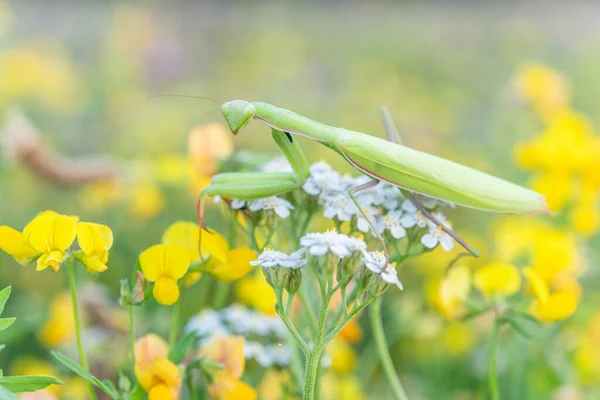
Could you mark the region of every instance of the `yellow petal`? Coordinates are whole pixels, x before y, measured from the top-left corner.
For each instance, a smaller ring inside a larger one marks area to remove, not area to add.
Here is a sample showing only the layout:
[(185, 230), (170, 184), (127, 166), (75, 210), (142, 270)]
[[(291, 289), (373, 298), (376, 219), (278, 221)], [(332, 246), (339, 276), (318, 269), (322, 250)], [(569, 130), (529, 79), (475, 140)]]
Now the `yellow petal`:
[(217, 232), (203, 230), (201, 236), (200, 248), (202, 257), (206, 257), (209, 255), (216, 259), (222, 263), (227, 263), (227, 253), (229, 250), (229, 246), (226, 240), (222, 235)]
[(168, 355), (168, 345), (166, 341), (159, 336), (153, 333), (149, 333), (135, 341), (134, 349), (136, 362), (151, 364), (154, 359), (158, 357), (161, 358), (166, 358)]
[(491, 263), (476, 270), (473, 275), (473, 285), (481, 291), (484, 295), (488, 296), (494, 294), (499, 294), (507, 296), (513, 295), (519, 290), (521, 283), (520, 275), (518, 269), (512, 265), (501, 263)]
[(56, 250), (49, 253), (41, 255), (38, 259), (37, 264), (36, 271), (42, 271), (50, 267), (54, 272), (58, 272), (61, 263), (63, 258), (63, 251)]
[(253, 268), (249, 263), (257, 259), (256, 253), (248, 247), (243, 247), (232, 250), (227, 253), (227, 263), (219, 264), (213, 264), (209, 263), (207, 266), (207, 271), (217, 280), (224, 282), (229, 282), (237, 280), (248, 274)]
[(252, 387), (237, 379), (233, 379), (225, 374), (219, 373), (215, 378), (213, 382), (209, 385), (208, 389), (210, 397), (216, 400), (255, 400), (257, 397), (257, 392)]
[(79, 222), (77, 226), (77, 238), (79, 246), (84, 253), (88, 255), (98, 255), (103, 253), (111, 248), (113, 243), (113, 234), (109, 227), (101, 224), (83, 222)]
[(145, 391), (148, 391), (157, 383), (155, 379), (154, 375), (152, 371), (151, 364), (147, 364), (139, 362), (136, 362), (134, 366), (134, 373), (139, 384)]
[(245, 366), (244, 348), (245, 338), (238, 336), (230, 336), (228, 337), (215, 337), (200, 349), (199, 355), (220, 362), (225, 368), (221, 371), (227, 375), (236, 379), (238, 379), (242, 376)]
[(177, 391), (173, 389), (164, 384), (159, 384), (152, 387), (148, 393), (148, 400), (178, 400), (179, 398)]
[[(90, 273), (99, 273), (103, 272), (107, 270), (107, 266), (105, 265), (106, 261), (105, 261), (99, 256), (85, 256), (80, 259), (86, 268)], [(106, 251), (105, 254), (109, 254)]]
[(177, 366), (172, 362), (166, 358), (159, 357), (154, 360), (152, 364), (152, 372), (158, 379), (169, 387), (174, 388), (178, 388), (180, 383), (181, 378)]
[(530, 283), (531, 287), (537, 298), (543, 305), (547, 302), (549, 295), (549, 290), (548, 286), (544, 280), (534, 270), (530, 268), (523, 269), (523, 274), (527, 277)]
[(154, 282), (161, 277), (169, 277), (175, 280), (181, 279), (189, 267), (189, 257), (186, 249), (181, 246), (172, 244), (173, 245), (154, 245), (144, 251), (140, 256), (140, 266), (146, 278), (150, 281)]
[(153, 289), (153, 293), (154, 297), (157, 301), (160, 304), (169, 306), (173, 304), (178, 300), (179, 296), (179, 289), (177, 283), (173, 279), (166, 277), (160, 277), (155, 283)]
[(200, 258), (199, 247), (199, 228), (197, 224), (185, 221), (177, 221), (166, 229), (162, 237), (161, 243), (166, 244), (177, 244), (183, 246), (188, 250), (190, 257), (190, 263), (199, 259)]
[(26, 228), (29, 233), (29, 240), (31, 245), (37, 250), (44, 253), (48, 253), (54, 250), (59, 250), (64, 251), (70, 247), (75, 239), (77, 231), (77, 217), (61, 215), (48, 214), (44, 214), (35, 218)]
[(572, 293), (564, 292), (558, 292), (550, 295), (545, 303), (538, 301), (533, 304), (531, 308), (531, 312), (539, 321), (546, 323), (552, 323), (566, 318), (572, 315), (575, 311), (577, 307), (577, 298)]
[(13, 257), (21, 264), (27, 264), (33, 261), (40, 253), (30, 245), (26, 237), (20, 232), (7, 226), (0, 226), (0, 249), (1, 249)]

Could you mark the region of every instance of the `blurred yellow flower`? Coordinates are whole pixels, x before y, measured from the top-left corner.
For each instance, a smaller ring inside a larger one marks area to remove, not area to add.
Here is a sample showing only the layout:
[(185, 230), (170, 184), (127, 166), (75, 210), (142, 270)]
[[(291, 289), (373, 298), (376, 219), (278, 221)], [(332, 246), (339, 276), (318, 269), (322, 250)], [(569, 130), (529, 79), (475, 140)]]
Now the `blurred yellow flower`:
[(331, 367), (333, 371), (343, 374), (347, 374), (353, 371), (357, 361), (357, 356), (351, 345), (344, 341), (337, 338), (332, 340), (327, 347), (327, 351), (332, 359)]
[(548, 115), (567, 106), (569, 101), (569, 93), (567, 83), (564, 77), (560, 72), (545, 65), (537, 63), (530, 63), (522, 67), (518, 72), (516, 78), (516, 82), (517, 88), (522, 97), (532, 103), (537, 110), (543, 117)]
[(106, 263), (108, 261), (109, 251), (113, 243), (113, 233), (109, 227), (101, 224), (84, 222), (79, 222), (77, 228), (77, 237), (78, 243), (82, 251), (77, 257), (84, 265), (90, 273), (103, 272), (107, 270)]
[[(59, 374), (58, 370), (50, 362), (30, 356), (25, 356), (16, 359), (11, 365), (10, 370), (10, 375), (17, 375), (26, 376), (30, 375), (47, 376), (58, 376)], [(61, 385), (51, 385), (43, 390), (57, 394), (61, 392)]]
[(200, 246), (202, 257), (212, 256), (206, 266), (206, 271), (218, 281), (229, 282), (237, 280), (248, 274), (252, 268), (250, 262), (257, 259), (256, 253), (248, 247), (242, 247), (234, 249), (230, 249), (226, 239), (216, 231), (203, 231)]
[(48, 317), (47, 321), (41, 326), (38, 332), (38, 336), (41, 343), (45, 346), (52, 349), (60, 347), (74, 338), (75, 327), (72, 310), (72, 303), (70, 293), (60, 293), (54, 297), (50, 303)]
[(511, 296), (518, 292), (521, 284), (521, 279), (518, 269), (512, 265), (503, 263), (490, 263), (476, 270), (473, 274), (473, 286), (479, 290), (486, 296), (490, 296), (496, 294), (507, 296)]
[(37, 260), (37, 264), (36, 271), (42, 271), (49, 267), (55, 272), (59, 270), (61, 262), (63, 261), (64, 253), (72, 244), (76, 238), (77, 230), (78, 217), (61, 215), (51, 211), (46, 211), (38, 215), (28, 226), (29, 242), (41, 255)]
[(534, 178), (531, 183), (531, 188), (545, 196), (547, 205), (552, 212), (557, 212), (565, 206), (569, 200), (572, 193), (572, 188), (573, 184), (570, 175), (562, 173), (543, 173)]
[(566, 318), (572, 315), (575, 311), (577, 307), (577, 299), (573, 293), (567, 292), (557, 292), (551, 294), (545, 281), (532, 268), (526, 268), (523, 272), (528, 279), (530, 283), (536, 298), (531, 307), (530, 311), (532, 315), (542, 322), (547, 323), (552, 323)]
[[(293, 383), (289, 372), (285, 370), (277, 370), (269, 368), (262, 379), (258, 389), (258, 397), (262, 400), (299, 400), (299, 396), (294, 396), (293, 391)], [(290, 388), (290, 390), (286, 390), (286, 388)]]
[(189, 268), (189, 252), (183, 247), (175, 244), (165, 245), (161, 244), (152, 246), (144, 251), (140, 256), (140, 265), (146, 279), (154, 283), (153, 294), (158, 303), (165, 305), (172, 305), (179, 299), (179, 289), (177, 281), (183, 277)]
[(464, 304), (469, 294), (471, 287), (471, 270), (466, 266), (460, 265), (456, 265), (449, 270), (444, 277), (431, 280), (427, 287), (427, 296), (429, 301), (444, 318), (453, 319), (462, 316), (466, 310)]
[(135, 341), (135, 361), (134, 370), (136, 378), (141, 387), (148, 393), (148, 400), (174, 400), (179, 399), (179, 393), (181, 382), (181, 377), (177, 366), (166, 358), (168, 355), (168, 345), (163, 339), (156, 335), (151, 333)]
[(155, 183), (148, 181), (134, 185), (132, 189), (130, 207), (130, 211), (133, 216), (140, 219), (150, 219), (154, 217), (162, 211), (165, 205), (166, 201), (160, 190)]
[(577, 346), (573, 355), (573, 363), (578, 373), (580, 381), (584, 384), (591, 384), (600, 381), (600, 345), (587, 335), (577, 338)]
[(216, 123), (211, 123), (204, 125), (195, 127), (189, 134), (188, 139), (188, 152), (199, 176), (211, 176), (217, 172), (218, 165), (218, 161), (227, 158), (233, 151), (233, 136), (229, 130), (222, 124)]
[(363, 332), (361, 327), (358, 321), (358, 318), (353, 318), (344, 326), (336, 338), (342, 339), (349, 343), (358, 343), (362, 340), (363, 336)]
[(272, 315), (276, 315), (275, 307), (276, 301), (275, 293), (267, 282), (265, 277), (261, 270), (256, 270), (256, 272), (250, 274), (239, 281), (236, 286), (236, 295), (241, 302), (259, 311), (264, 314)]
[(330, 372), (330, 373), (323, 374), (322, 380), (321, 397), (324, 400), (336, 400), (340, 399), (349, 400), (366, 400), (367, 398), (357, 376), (345, 374), (341, 375)]
[(475, 336), (471, 327), (465, 322), (455, 321), (445, 326), (442, 332), (442, 340), (445, 349), (448, 353), (456, 356), (465, 354), (472, 349), (475, 341)]
[(571, 211), (569, 216), (571, 224), (578, 233), (584, 236), (590, 236), (596, 233), (600, 227), (600, 205), (599, 196), (600, 192), (587, 190), (583, 192), (576, 200), (574, 206)]
[(256, 391), (251, 387), (240, 380), (245, 368), (244, 345), (245, 341), (243, 337), (230, 336), (228, 337), (218, 337), (211, 340), (199, 350), (199, 356), (208, 358), (219, 362), (224, 368), (214, 373), (212, 381), (209, 385), (208, 390), (211, 397), (216, 400), (254, 400), (258, 397)]
[(563, 231), (548, 228), (538, 231), (530, 240), (533, 244), (531, 259), (531, 265), (534, 270), (538, 274), (549, 284), (561, 273), (570, 271), (574, 272), (580, 263), (580, 259), (575, 238), (568, 233)]

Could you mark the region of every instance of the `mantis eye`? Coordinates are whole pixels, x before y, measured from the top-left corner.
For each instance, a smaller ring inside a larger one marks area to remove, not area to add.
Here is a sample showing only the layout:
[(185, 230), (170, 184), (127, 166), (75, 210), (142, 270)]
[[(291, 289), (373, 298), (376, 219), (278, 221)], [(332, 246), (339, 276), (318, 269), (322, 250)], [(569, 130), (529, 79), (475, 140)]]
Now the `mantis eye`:
[(222, 107), (222, 113), (229, 127), (233, 134), (237, 134), (241, 129), (249, 123), (256, 113), (255, 107), (249, 102), (241, 100), (236, 100), (225, 103)]

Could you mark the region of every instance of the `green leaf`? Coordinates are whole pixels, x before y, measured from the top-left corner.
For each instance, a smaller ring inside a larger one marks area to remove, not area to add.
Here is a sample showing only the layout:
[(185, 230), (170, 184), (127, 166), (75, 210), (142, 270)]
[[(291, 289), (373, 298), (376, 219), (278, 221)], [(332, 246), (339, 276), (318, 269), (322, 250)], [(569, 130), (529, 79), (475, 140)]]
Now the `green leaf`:
[(1, 315), (4, 309), (5, 305), (7, 301), (10, 296), (11, 292), (11, 286), (9, 286), (0, 291), (0, 315)]
[(169, 358), (173, 363), (177, 364), (184, 358), (188, 351), (193, 345), (197, 339), (196, 334), (192, 332), (186, 335), (179, 341), (175, 345), (169, 353)]
[(16, 318), (14, 317), (10, 318), (0, 318), (0, 331), (5, 329), (9, 327), (15, 322)]
[(532, 337), (535, 337), (529, 332), (516, 320), (511, 316), (509, 315), (498, 319), (500, 320), (499, 321), (505, 322), (509, 324), (513, 329), (523, 337), (529, 340), (534, 338)]
[(18, 393), (19, 392), (31, 392), (43, 389), (53, 384), (61, 385), (64, 383), (55, 377), (47, 376), (6, 376), (0, 378), (0, 384), (12, 392)]
[(145, 400), (147, 397), (146, 393), (137, 383), (130, 392), (126, 392), (122, 394), (122, 396), (123, 400)]
[(0, 385), (0, 399), (5, 400), (19, 400), (19, 399), (16, 395), (6, 388)]
[(117, 400), (119, 395), (117, 391), (112, 383), (108, 381), (101, 381), (97, 378), (92, 375), (87, 371), (79, 364), (74, 360), (58, 351), (51, 351), (50, 353), (57, 361), (70, 370), (81, 377), (88, 382), (100, 388), (106, 393), (113, 399)]

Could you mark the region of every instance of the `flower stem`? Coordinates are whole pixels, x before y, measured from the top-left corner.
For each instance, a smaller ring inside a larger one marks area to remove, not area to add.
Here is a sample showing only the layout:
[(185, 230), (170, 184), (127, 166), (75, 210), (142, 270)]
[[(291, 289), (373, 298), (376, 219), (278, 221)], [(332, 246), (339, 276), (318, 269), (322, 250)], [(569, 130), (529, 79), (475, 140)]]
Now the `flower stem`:
[(175, 345), (177, 338), (179, 325), (180, 307), (181, 299), (178, 299), (176, 303), (173, 306), (173, 311), (172, 320), (169, 337), (169, 348), (171, 352)]
[(374, 301), (370, 310), (370, 315), (371, 325), (376, 346), (382, 364), (383, 370), (390, 385), (395, 399), (398, 400), (408, 400), (408, 397), (395, 370), (392, 359), (391, 358), (383, 329), (383, 325), (381, 316), (382, 300), (382, 296), (378, 296)]
[(313, 349), (309, 351), (305, 367), (305, 383), (304, 387), (303, 400), (313, 400), (314, 397), (321, 357), (327, 343), (324, 336), (325, 334), (326, 318), (329, 302), (329, 298), (326, 292), (326, 288), (322, 284), (321, 291), (321, 297), (322, 301), (319, 322), (317, 328), (317, 332)]
[(134, 309), (133, 305), (129, 305), (129, 338), (130, 352), (132, 371), (135, 365), (135, 336), (134, 313)]
[[(81, 366), (89, 373), (89, 366), (85, 354), (81, 338), (81, 329), (78, 309), (77, 298), (73, 265), (73, 259), (71, 258), (66, 263), (67, 265), (69, 284), (70, 289), (73, 311), (75, 334)], [(92, 384), (88, 382), (88, 389), (90, 394), (90, 398), (95, 400), (96, 396)]]
[(490, 394), (490, 398), (493, 400), (499, 400), (500, 398), (498, 385), (497, 378), (497, 369), (496, 371), (497, 360), (498, 340), (499, 330), (501, 323), (497, 319), (494, 323), (491, 334), (490, 339), (488, 351), (488, 379)]

